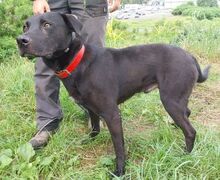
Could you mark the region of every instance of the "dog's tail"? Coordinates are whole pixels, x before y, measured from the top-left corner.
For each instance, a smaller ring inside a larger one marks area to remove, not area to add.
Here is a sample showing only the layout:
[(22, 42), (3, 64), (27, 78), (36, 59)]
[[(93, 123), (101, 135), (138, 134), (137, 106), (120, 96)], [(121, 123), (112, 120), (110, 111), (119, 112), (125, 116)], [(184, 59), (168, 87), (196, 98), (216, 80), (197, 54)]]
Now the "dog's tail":
[(208, 65), (202, 72), (200, 66), (197, 61), (195, 57), (193, 57), (193, 58), (195, 62), (195, 64), (197, 68), (199, 74), (197, 82), (200, 83), (201, 83), (207, 80), (209, 74), (209, 70), (211, 67), (211, 65)]

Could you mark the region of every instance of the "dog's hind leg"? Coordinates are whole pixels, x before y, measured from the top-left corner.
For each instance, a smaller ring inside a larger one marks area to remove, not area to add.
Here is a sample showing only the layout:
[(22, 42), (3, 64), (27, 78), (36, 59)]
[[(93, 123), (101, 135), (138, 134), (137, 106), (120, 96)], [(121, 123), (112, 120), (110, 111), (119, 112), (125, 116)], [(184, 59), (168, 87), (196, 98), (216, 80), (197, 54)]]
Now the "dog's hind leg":
[[(160, 93), (162, 104), (163, 102), (164, 107), (176, 124), (176, 125), (180, 127), (183, 132), (185, 137), (186, 149), (189, 152), (191, 152), (193, 148), (195, 139), (196, 133), (195, 129), (194, 129), (188, 119), (189, 113), (190, 112), (188, 108), (187, 107), (187, 103), (188, 99), (184, 96), (180, 98), (180, 96), (173, 96), (173, 93), (170, 93), (170, 92), (171, 91), (164, 91), (160, 89)], [(169, 93), (167, 93), (165, 92), (169, 92)]]
[[(190, 114), (191, 116), (191, 111), (187, 106), (186, 111), (185, 113), (188, 118), (189, 118)], [(170, 122), (171, 125), (177, 128), (179, 127), (174, 123), (176, 122)]]

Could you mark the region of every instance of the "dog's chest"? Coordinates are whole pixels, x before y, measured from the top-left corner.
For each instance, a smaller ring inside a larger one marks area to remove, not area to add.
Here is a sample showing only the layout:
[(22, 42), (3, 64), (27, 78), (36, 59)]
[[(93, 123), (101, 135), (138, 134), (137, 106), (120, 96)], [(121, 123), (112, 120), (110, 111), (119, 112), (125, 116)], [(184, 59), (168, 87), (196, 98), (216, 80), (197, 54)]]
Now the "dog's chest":
[(63, 83), (70, 96), (75, 100), (77, 104), (81, 104), (82, 105), (84, 104), (82, 98), (82, 96), (77, 86), (76, 82), (70, 80), (67, 80), (63, 81)]
[(73, 98), (74, 98), (74, 100), (78, 103), (82, 103), (82, 99), (80, 94), (77, 88), (75, 87), (73, 87), (68, 91), (70, 96)]

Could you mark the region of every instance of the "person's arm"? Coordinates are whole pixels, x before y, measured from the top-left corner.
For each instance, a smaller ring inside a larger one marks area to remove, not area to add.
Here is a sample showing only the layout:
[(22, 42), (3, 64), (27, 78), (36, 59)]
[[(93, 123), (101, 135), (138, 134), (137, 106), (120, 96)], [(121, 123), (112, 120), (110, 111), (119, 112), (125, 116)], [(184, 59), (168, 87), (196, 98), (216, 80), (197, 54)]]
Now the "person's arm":
[(109, 6), (109, 12), (111, 13), (119, 9), (121, 1), (122, 0), (113, 0), (113, 2), (111, 6)]
[(44, 12), (50, 12), (50, 8), (46, 0), (34, 0), (33, 5), (33, 11), (34, 15), (46, 13)]

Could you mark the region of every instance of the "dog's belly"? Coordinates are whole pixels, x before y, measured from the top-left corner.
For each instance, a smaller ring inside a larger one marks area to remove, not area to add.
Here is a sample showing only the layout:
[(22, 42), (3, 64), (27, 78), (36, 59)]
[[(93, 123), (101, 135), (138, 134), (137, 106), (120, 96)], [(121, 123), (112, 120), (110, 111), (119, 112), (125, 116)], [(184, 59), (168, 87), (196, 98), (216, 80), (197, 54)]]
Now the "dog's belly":
[(148, 93), (153, 90), (157, 88), (158, 88), (158, 86), (157, 82), (153, 81), (153, 82), (144, 83), (142, 84), (140, 83), (139, 85), (135, 84), (135, 86), (133, 83), (133, 87), (130, 86), (126, 87), (126, 86), (121, 89), (119, 98), (118, 103), (119, 104), (125, 101), (137, 93), (144, 92), (144, 93)]

